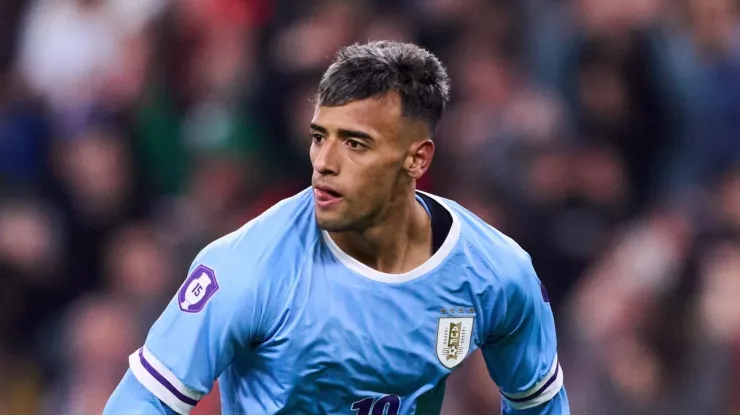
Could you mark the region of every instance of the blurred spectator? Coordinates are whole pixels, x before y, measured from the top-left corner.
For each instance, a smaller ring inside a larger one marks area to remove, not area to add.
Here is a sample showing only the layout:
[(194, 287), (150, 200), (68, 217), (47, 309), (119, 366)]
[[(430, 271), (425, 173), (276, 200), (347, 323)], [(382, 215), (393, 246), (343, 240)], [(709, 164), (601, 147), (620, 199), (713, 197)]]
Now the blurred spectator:
[(88, 130), (72, 141), (58, 144), (56, 151), (57, 161), (56, 172), (65, 193), (73, 204), (72, 209), (76, 217), (90, 225), (104, 223), (119, 215), (120, 211), (126, 208), (134, 190), (131, 156), (118, 132), (104, 128)]
[(699, 183), (705, 185), (719, 177), (740, 158), (740, 145), (737, 139), (737, 133), (740, 128), (740, 121), (737, 116), (740, 111), (740, 28), (738, 24), (738, 2), (728, 1), (706, 2), (693, 0), (687, 2), (685, 16), (692, 39), (693, 53), (697, 57), (696, 68), (695, 85), (690, 85), (692, 94), (697, 98), (700, 106), (697, 110), (695, 138), (696, 142), (692, 148), (697, 150), (693, 161), (689, 160), (693, 166), (700, 165)]
[(19, 64), (25, 79), (36, 93), (46, 100), (62, 132), (73, 131), (96, 112), (100, 92), (113, 77), (117, 64), (125, 57), (125, 42), (137, 34), (162, 6), (164, 2), (135, 0), (128, 2), (120, 2), (108, 0), (63, 0), (56, 2), (34, 1), (26, 17), (21, 43)]
[(92, 296), (77, 301), (68, 314), (63, 327), (65, 343), (63, 345), (65, 374), (50, 391), (45, 408), (41, 411), (45, 413), (58, 412), (72, 414), (92, 414), (101, 412), (110, 394), (116, 386), (127, 369), (127, 357), (139, 346), (140, 332), (131, 318), (132, 309), (113, 298), (102, 296)]
[[(133, 320), (144, 329), (156, 319), (176, 288), (177, 272), (181, 270), (176, 267), (174, 254), (153, 228), (146, 224), (130, 223), (110, 235), (107, 245), (105, 257), (105, 269), (107, 290), (129, 305), (138, 319)], [(186, 270), (179, 274), (184, 275)]]
[(326, 0), (318, 3), (295, 23), (287, 27), (285, 31), (275, 38), (275, 43), (272, 48), (277, 65), (283, 71), (296, 73), (321, 71), (325, 69), (327, 59), (341, 47), (350, 43), (355, 40), (363, 13), (363, 4), (359, 2), (352, 3), (335, 0)]

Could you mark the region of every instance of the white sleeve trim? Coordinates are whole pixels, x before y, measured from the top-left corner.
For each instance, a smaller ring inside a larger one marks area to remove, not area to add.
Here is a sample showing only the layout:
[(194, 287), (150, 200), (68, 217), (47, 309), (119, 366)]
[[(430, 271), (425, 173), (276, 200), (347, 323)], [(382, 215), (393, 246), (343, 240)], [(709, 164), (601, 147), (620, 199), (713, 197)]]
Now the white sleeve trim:
[(189, 388), (183, 383), (167, 368), (155, 357), (151, 353), (145, 346), (138, 350), (129, 356), (129, 362), (132, 372), (139, 382), (143, 385), (153, 394), (159, 399), (179, 414), (188, 414), (202, 397), (203, 395)]
[(511, 394), (502, 392), (502, 394), (512, 408), (519, 410), (531, 408), (545, 403), (553, 398), (559, 393), (563, 386), (563, 374), (556, 354), (550, 369), (546, 375), (536, 384), (532, 387), (524, 392)]

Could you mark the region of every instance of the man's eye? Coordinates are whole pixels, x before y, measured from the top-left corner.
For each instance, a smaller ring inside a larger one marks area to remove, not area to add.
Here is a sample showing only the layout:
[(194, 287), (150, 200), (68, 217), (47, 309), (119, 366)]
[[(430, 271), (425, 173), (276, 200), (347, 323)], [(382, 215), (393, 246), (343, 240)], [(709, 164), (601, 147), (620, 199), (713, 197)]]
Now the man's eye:
[(358, 149), (362, 147), (363, 147), (362, 143), (358, 142), (360, 141), (352, 140), (351, 139), (347, 141), (347, 144), (353, 149)]
[(311, 136), (312, 141), (317, 143), (321, 142), (324, 138), (321, 134), (316, 133), (312, 133)]

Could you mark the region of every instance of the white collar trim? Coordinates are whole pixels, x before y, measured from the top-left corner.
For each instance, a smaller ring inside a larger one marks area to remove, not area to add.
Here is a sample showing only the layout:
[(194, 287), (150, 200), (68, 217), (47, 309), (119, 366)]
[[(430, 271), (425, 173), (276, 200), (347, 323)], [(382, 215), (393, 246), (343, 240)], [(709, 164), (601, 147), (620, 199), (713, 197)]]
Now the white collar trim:
[(461, 230), (460, 222), (457, 216), (447, 205), (442, 199), (434, 195), (420, 191), (416, 191), (432, 198), (446, 209), (450, 214), (452, 218), (452, 224), (448, 234), (442, 246), (426, 261), (416, 268), (405, 273), (397, 274), (391, 274), (382, 272), (374, 269), (360, 262), (343, 251), (332, 239), (329, 233), (323, 230), (321, 232), (323, 239), (336, 259), (346, 267), (359, 274), (372, 280), (384, 283), (402, 283), (410, 281), (420, 277), (430, 272), (440, 265), (449, 255), (459, 239)]

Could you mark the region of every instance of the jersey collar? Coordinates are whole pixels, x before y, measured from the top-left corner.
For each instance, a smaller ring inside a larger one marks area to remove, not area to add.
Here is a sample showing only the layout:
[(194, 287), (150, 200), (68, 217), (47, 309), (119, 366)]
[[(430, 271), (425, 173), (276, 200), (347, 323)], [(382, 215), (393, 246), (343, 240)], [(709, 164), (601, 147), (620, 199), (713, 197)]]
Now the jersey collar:
[(374, 269), (360, 262), (343, 251), (332, 239), (328, 232), (321, 230), (322, 237), (329, 249), (336, 259), (346, 267), (359, 274), (369, 279), (383, 283), (395, 284), (407, 282), (420, 277), (430, 272), (435, 269), (446, 259), (453, 249), (459, 239), (461, 230), (460, 222), (454, 211), (450, 209), (443, 199), (434, 195), (420, 191), (416, 191), (425, 195), (433, 199), (449, 212), (452, 218), (452, 225), (445, 240), (437, 252), (432, 255), (428, 260), (416, 268), (405, 273), (397, 274), (384, 273)]

